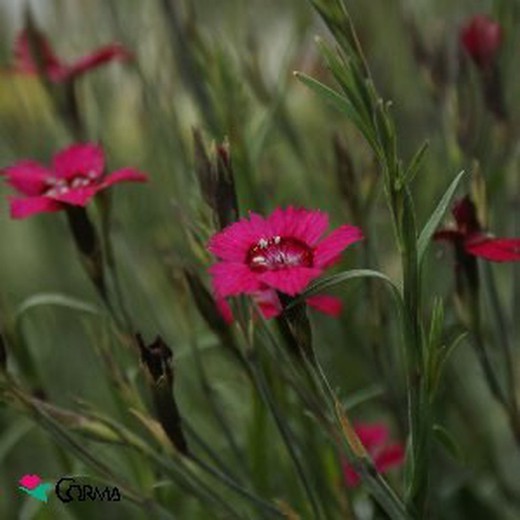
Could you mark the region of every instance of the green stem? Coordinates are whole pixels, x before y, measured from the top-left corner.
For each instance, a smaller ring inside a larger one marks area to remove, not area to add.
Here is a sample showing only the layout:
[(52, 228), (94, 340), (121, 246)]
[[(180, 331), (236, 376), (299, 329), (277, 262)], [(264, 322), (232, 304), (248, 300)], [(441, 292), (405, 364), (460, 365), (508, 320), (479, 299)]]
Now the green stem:
[(493, 314), (493, 321), (498, 332), (499, 340), (499, 344), (503, 352), (506, 370), (509, 405), (518, 415), (518, 401), (516, 395), (516, 380), (514, 358), (507, 330), (507, 325), (502, 308), (496, 285), (490, 265), (485, 263), (483, 273), (491, 302), (491, 311)]
[(376, 500), (391, 518), (395, 520), (411, 520), (411, 517), (407, 511), (406, 507), (399, 497), (382, 476), (376, 471), (372, 462), (368, 459), (361, 459), (354, 457), (348, 439), (345, 438), (342, 423), (342, 419), (338, 415), (335, 403), (337, 403), (337, 398), (318, 360), (311, 366), (317, 378), (322, 394), (325, 398), (325, 402), (333, 417), (337, 428), (343, 433), (343, 443), (350, 458), (354, 460), (357, 469), (359, 468), (362, 480), (366, 483), (370, 492)]
[(262, 499), (243, 487), (232, 479), (227, 475), (210, 466), (200, 459), (192, 455), (190, 459), (202, 469), (224, 484), (232, 489), (243, 497), (247, 499), (262, 510), (271, 514), (277, 517), (283, 517), (284, 515), (272, 504)]
[(263, 399), (269, 407), (281, 436), (284, 442), (290, 457), (294, 465), (301, 483), (308, 498), (313, 511), (314, 518), (318, 519), (322, 517), (316, 496), (310, 483), (306, 475), (302, 464), (296, 452), (292, 438), (293, 436), (278, 409), (271, 394), (268, 386), (262, 371), (258, 365), (255, 355), (252, 351), (249, 357), (249, 359), (253, 374), (254, 374), (258, 389)]
[(214, 417), (228, 443), (229, 447), (233, 454), (236, 460), (242, 468), (245, 463), (245, 458), (224, 415), (219, 407), (216, 397), (214, 395), (213, 389), (210, 384), (199, 353), (197, 345), (192, 341), (190, 344), (193, 354), (202, 389)]
[(520, 448), (520, 414), (516, 402), (516, 397), (513, 388), (513, 395), (509, 396), (505, 393), (498, 379), (490, 359), (486, 348), (482, 329), (480, 308), (478, 291), (471, 295), (469, 304), (471, 321), (470, 324), (473, 334), (474, 346), (489, 388), (496, 401), (500, 403), (508, 417), (511, 429), (518, 447)]
[(410, 440), (412, 463), (412, 469), (408, 485), (407, 500), (408, 506), (422, 517), (426, 514), (426, 506), (428, 491), (428, 481), (430, 424), (429, 401), (425, 379), (425, 365), (421, 328), (421, 304), (420, 275), (418, 261), (415, 216), (412, 204), (412, 198), (406, 186), (401, 193), (401, 218), (397, 219), (401, 241), (401, 259), (403, 274), (403, 291), (404, 309), (403, 324), (407, 365), (407, 384), (410, 430)]

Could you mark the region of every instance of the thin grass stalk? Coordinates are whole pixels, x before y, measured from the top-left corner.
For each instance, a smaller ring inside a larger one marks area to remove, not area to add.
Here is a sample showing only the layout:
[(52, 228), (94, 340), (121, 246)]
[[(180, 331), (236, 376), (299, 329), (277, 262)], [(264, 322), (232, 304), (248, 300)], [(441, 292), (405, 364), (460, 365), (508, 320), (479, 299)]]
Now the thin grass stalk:
[(231, 469), (222, 459), (216, 452), (204, 439), (191, 424), (187, 420), (185, 416), (183, 419), (183, 425), (186, 432), (188, 433), (190, 440), (193, 439), (194, 443), (200, 447), (201, 449), (216, 466), (220, 468), (220, 470), (230, 476), (235, 480), (237, 480), (237, 477)]
[(509, 403), (512, 412), (518, 415), (518, 400), (516, 394), (517, 389), (514, 359), (512, 348), (507, 329), (507, 324), (499, 296), (492, 270), (490, 265), (485, 262), (483, 271), (484, 279), (489, 293), (491, 310), (493, 316), (492, 320), (498, 333), (499, 344), (504, 358), (506, 374)]
[(485, 344), (480, 308), (480, 302), (478, 294), (474, 294), (469, 303), (470, 317), (470, 326), (473, 333), (473, 343), (482, 369), (488, 386), (494, 399), (501, 405), (508, 418), (511, 430), (518, 447), (520, 448), (520, 414), (515, 406), (511, 396), (506, 393), (501, 385), (491, 361)]
[(375, 469), (372, 462), (366, 457), (360, 458), (356, 456), (353, 461), (353, 456), (351, 440), (345, 436), (344, 421), (346, 417), (343, 413), (340, 416), (339, 409), (339, 404), (336, 396), (317, 358), (315, 363), (311, 365), (324, 395), (327, 408), (331, 411), (336, 430), (342, 431), (342, 441), (349, 459), (354, 462), (356, 467), (359, 471), (363, 480), (367, 485), (371, 493), (391, 518), (397, 520), (411, 520), (412, 517), (408, 513), (405, 505), (386, 481)]
[(192, 455), (189, 458), (198, 466), (219, 481), (225, 484), (243, 497), (247, 499), (255, 506), (261, 510), (277, 517), (283, 517), (284, 515), (273, 505), (257, 496), (239, 484), (227, 475), (221, 472), (207, 464), (202, 460), (197, 457)]
[[(343, 440), (347, 447), (348, 458), (353, 461), (368, 485), (371, 492), (390, 516), (397, 520), (401, 520), (410, 518), (403, 503), (377, 471), (364, 449), (360, 447), (363, 453), (362, 457), (352, 451), (351, 439), (345, 437), (345, 423), (347, 419), (344, 413), (340, 411), (338, 399), (333, 391), (313, 350), (309, 335), (306, 335), (305, 348), (298, 346), (300, 355), (297, 359), (300, 367), (314, 384), (314, 388), (323, 399), (323, 404), (336, 426), (331, 436), (336, 441), (338, 429), (342, 434)], [(301, 337), (292, 337), (291, 342), (300, 341)], [(358, 447), (360, 442), (355, 433), (352, 433), (356, 440)], [(293, 301), (291, 309), (299, 304)], [(330, 428), (330, 421), (326, 421), (328, 429)], [(303, 329), (307, 329), (311, 325), (307, 324)], [(292, 363), (296, 362), (293, 357)], [(352, 427), (348, 426), (352, 432)]]
[(244, 467), (245, 459), (244, 455), (239, 447), (231, 429), (228, 424), (227, 420), (220, 409), (202, 362), (198, 348), (194, 341), (189, 341), (194, 358), (196, 367), (202, 389), (208, 403), (210, 410), (225, 438), (229, 447), (240, 467)]
[(293, 463), (300, 481), (311, 506), (313, 512), (314, 518), (319, 519), (323, 518), (318, 501), (311, 484), (307, 477), (303, 466), (294, 447), (294, 437), (289, 427), (285, 422), (276, 405), (268, 386), (262, 371), (258, 364), (254, 353), (251, 353), (249, 357), (250, 364), (257, 383), (257, 387), (264, 401), (267, 405), (275, 421), (277, 427), (286, 447), (288, 453)]

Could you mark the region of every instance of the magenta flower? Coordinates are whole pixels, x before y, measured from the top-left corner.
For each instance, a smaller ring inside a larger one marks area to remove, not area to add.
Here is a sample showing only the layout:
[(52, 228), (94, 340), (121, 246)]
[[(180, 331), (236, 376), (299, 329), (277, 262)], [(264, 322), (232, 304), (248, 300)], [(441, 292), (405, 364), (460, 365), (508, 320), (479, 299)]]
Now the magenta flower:
[[(373, 460), (376, 468), (379, 473), (384, 473), (393, 468), (403, 464), (405, 456), (405, 451), (403, 445), (399, 443), (388, 443), (389, 430), (385, 424), (381, 423), (368, 424), (364, 423), (354, 425), (355, 431), (363, 445)], [(356, 487), (360, 481), (360, 477), (348, 461), (343, 460), (343, 473), (347, 487)]]
[(452, 213), (455, 219), (456, 226), (451, 228), (447, 228), (437, 231), (433, 237), (437, 240), (443, 240), (452, 243), (460, 256), (465, 254), (482, 258), (486, 260), (495, 262), (520, 261), (520, 238), (496, 238), (484, 233), (478, 220), (476, 210), (474, 205), (470, 198), (467, 196), (455, 203)]
[(84, 206), (100, 191), (109, 187), (114, 184), (125, 181), (142, 182), (147, 181), (147, 176), (136, 170), (129, 168), (120, 169), (108, 175), (104, 175), (105, 168), (103, 151), (100, 147), (92, 143), (85, 143), (72, 145), (56, 154), (51, 168), (47, 168), (34, 161), (24, 160), (4, 169), (0, 173), (5, 175), (6, 181), (20, 193), (22, 197), (10, 197), (10, 208), (12, 218), (25, 218), (38, 213), (59, 211), (69, 206)]
[[(251, 294), (265, 317), (270, 318), (279, 314), (282, 308), (277, 291), (293, 297), (300, 293), (329, 266), (339, 259), (341, 252), (347, 247), (363, 238), (361, 230), (355, 226), (344, 225), (322, 238), (328, 227), (328, 217), (324, 212), (289, 207), (285, 209), (276, 209), (267, 219), (251, 211), (248, 219), (243, 219), (228, 226), (211, 238), (208, 249), (220, 260), (210, 268), (216, 299), (228, 320), (231, 316), (225, 298), (242, 294)], [(340, 312), (341, 304), (338, 299), (330, 296), (315, 296), (307, 298), (307, 303), (323, 312), (336, 315)]]
[(472, 17), (462, 28), (460, 32), (460, 40), (463, 48), (478, 67), (484, 69), (489, 68), (495, 61), (497, 55), (502, 43), (502, 30), (500, 24), (496, 22), (486, 15), (480, 14)]
[(34, 474), (26, 474), (19, 479), (19, 484), (23, 487), (29, 490), (32, 490), (36, 488), (40, 485), (42, 481), (40, 477), (38, 475)]
[[(132, 54), (120, 44), (114, 43), (104, 46), (70, 64), (65, 63), (56, 56), (49, 42), (43, 34), (38, 31), (34, 31), (34, 39), (37, 46), (44, 73), (51, 82), (59, 83), (69, 81), (92, 69), (114, 60), (127, 61), (133, 58)], [(15, 42), (14, 54), (15, 56), (14, 71), (23, 74), (37, 74), (38, 70), (37, 63), (34, 58), (27, 30), (23, 30), (18, 35)]]

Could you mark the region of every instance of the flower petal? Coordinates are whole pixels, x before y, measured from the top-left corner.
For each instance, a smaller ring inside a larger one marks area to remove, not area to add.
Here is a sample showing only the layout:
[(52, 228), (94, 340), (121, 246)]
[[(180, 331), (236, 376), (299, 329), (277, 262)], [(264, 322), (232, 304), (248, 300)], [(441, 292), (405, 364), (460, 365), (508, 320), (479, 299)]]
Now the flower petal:
[(104, 178), (101, 184), (103, 188), (108, 187), (114, 184), (121, 182), (148, 182), (148, 176), (141, 172), (132, 168), (123, 168), (118, 170), (117, 170)]
[(377, 470), (381, 473), (385, 472), (391, 468), (403, 464), (405, 457), (405, 450), (401, 444), (396, 443), (386, 447), (374, 458), (374, 462)]
[[(38, 72), (35, 60), (33, 56), (33, 50), (29, 38), (29, 32), (23, 29), (18, 35), (15, 41), (14, 50), (14, 54), (15, 60), (14, 67), (17, 72), (32, 74), (36, 74)], [(47, 76), (52, 79), (63, 72), (64, 67), (55, 55), (49, 42), (41, 32), (33, 29), (34, 43), (38, 46), (38, 51), (42, 61), (42, 67)]]
[(315, 295), (317, 296), (312, 296), (306, 299), (306, 303), (310, 306), (323, 313), (336, 317), (340, 315), (342, 307), (342, 303), (339, 298), (328, 295)]
[(474, 203), (469, 196), (466, 196), (461, 199), (456, 201), (453, 207), (452, 212), (457, 225), (457, 229), (466, 235), (481, 232), (481, 226), (478, 219), (477, 210)]
[(223, 262), (212, 265), (208, 270), (213, 277), (213, 285), (217, 299), (223, 298), (244, 293), (249, 294), (256, 292), (260, 289), (260, 283), (255, 275), (245, 264), (229, 262)]
[(113, 43), (102, 47), (83, 57), (75, 61), (69, 68), (69, 77), (75, 77), (84, 73), (92, 69), (112, 61), (128, 61), (133, 59), (133, 54), (121, 44)]
[(369, 424), (363, 423), (359, 423), (354, 426), (355, 431), (364, 447), (365, 447), (370, 454), (379, 446), (381, 446), (385, 442), (389, 435), (389, 431), (385, 424), (381, 423)]
[(465, 242), (465, 250), (470, 254), (494, 262), (520, 261), (520, 238), (515, 238), (511, 239), (507, 238), (495, 238), (481, 238), (471, 239)]
[(354, 469), (351, 464), (346, 461), (343, 464), (343, 471), (345, 483), (348, 487), (353, 488), (358, 486), (360, 482), (360, 478), (358, 474)]
[(234, 319), (233, 314), (231, 308), (229, 304), (225, 298), (217, 298), (215, 301), (218, 310), (225, 322), (229, 325), (233, 323)]
[(77, 206), (86, 206), (95, 195), (101, 188), (99, 185), (92, 185), (86, 187), (70, 188), (64, 193), (49, 194), (48, 197), (52, 199), (60, 202), (66, 204)]
[(253, 219), (253, 223), (246, 219), (243, 219), (228, 226), (211, 238), (208, 245), (208, 250), (219, 258), (233, 262), (244, 262), (246, 258), (249, 248), (265, 235), (265, 221), (260, 217), (252, 213)]
[(261, 238), (271, 238), (273, 235), (273, 231), (269, 221), (259, 214), (251, 211), (249, 213), (249, 223), (253, 232), (254, 232), (257, 237), (255, 241), (257, 241)]
[(37, 197), (18, 198), (10, 197), (10, 214), (13, 219), (22, 219), (40, 213), (53, 212), (61, 210), (65, 207), (62, 204), (47, 197), (43, 196), (35, 196)]
[(325, 232), (328, 228), (329, 222), (327, 214), (318, 210), (309, 210), (290, 206), (285, 209), (280, 208), (275, 210), (268, 219), (270, 225), (272, 230), (273, 236), (278, 236), (295, 238), (310, 246), (314, 246)]
[(317, 267), (324, 267), (329, 265), (335, 261), (343, 250), (350, 245), (363, 239), (362, 231), (358, 227), (347, 225), (343, 225), (328, 235), (325, 239), (318, 243), (314, 255), (314, 262)]
[(275, 291), (271, 289), (265, 289), (253, 294), (253, 299), (260, 309), (264, 318), (269, 319), (273, 318), (279, 315), (282, 311), (282, 307), (278, 297)]
[(47, 182), (53, 175), (44, 167), (34, 161), (28, 160), (24, 160), (4, 169), (3, 172), (6, 176), (7, 182), (17, 190), (25, 195), (32, 196), (40, 195), (46, 188), (50, 187)]
[(92, 179), (98, 178), (102, 175), (104, 168), (104, 155), (101, 147), (93, 143), (79, 143), (70, 146), (56, 154), (53, 161), (53, 168), (57, 176), (62, 178), (71, 179), (80, 175), (86, 176)]
[(303, 291), (307, 286), (311, 280), (317, 277), (322, 273), (321, 269), (301, 267), (292, 267), (292, 268), (269, 271), (262, 272), (257, 275), (259, 280), (265, 284), (284, 293), (293, 296)]

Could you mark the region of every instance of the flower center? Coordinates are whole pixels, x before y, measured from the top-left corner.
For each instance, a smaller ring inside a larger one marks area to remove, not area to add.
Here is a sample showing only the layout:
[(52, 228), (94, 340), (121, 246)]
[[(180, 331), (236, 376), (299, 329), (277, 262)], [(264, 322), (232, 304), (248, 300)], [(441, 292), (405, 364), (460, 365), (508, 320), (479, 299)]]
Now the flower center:
[(93, 172), (86, 175), (82, 174), (78, 174), (74, 177), (68, 179), (52, 177), (46, 178), (46, 183), (49, 187), (45, 190), (43, 194), (51, 197), (68, 193), (69, 191), (87, 187), (92, 184), (96, 177), (95, 173)]
[(276, 236), (268, 239), (263, 238), (259, 240), (257, 244), (253, 245), (248, 252), (246, 262), (253, 271), (261, 272), (273, 270), (287, 269), (293, 267), (312, 267), (313, 263), (313, 250), (303, 242), (294, 238)]

